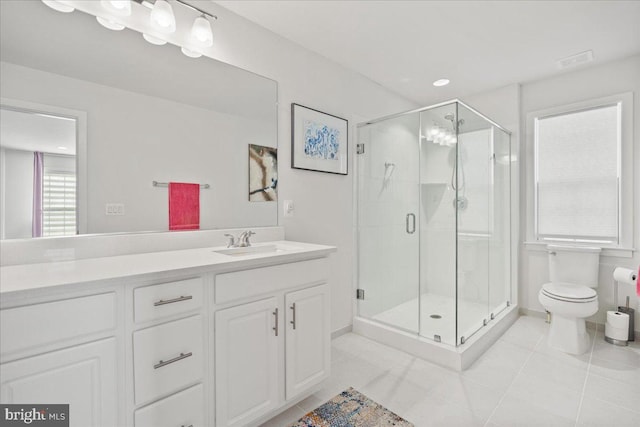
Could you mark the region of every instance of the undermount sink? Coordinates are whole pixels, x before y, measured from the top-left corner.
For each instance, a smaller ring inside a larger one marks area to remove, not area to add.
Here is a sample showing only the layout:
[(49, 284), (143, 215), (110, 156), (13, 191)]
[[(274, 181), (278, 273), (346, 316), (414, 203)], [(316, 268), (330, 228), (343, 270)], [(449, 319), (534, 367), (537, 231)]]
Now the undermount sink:
[(264, 245), (244, 247), (236, 247), (214, 250), (213, 252), (229, 256), (246, 256), (256, 254), (270, 254), (298, 249), (297, 247), (289, 246), (285, 245), (268, 244)]

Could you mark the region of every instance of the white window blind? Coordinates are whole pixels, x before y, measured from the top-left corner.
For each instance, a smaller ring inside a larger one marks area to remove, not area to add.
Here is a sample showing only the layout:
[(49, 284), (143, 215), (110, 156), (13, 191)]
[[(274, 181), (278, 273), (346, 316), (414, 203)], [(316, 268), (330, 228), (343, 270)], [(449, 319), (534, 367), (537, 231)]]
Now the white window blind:
[(43, 180), (43, 236), (53, 236), (76, 235), (76, 175), (72, 172), (49, 171), (45, 170)]
[(535, 162), (536, 188), (536, 228), (537, 240), (551, 240), (599, 241), (615, 243), (619, 242), (619, 164), (621, 107), (619, 103), (579, 111), (575, 111), (535, 119)]

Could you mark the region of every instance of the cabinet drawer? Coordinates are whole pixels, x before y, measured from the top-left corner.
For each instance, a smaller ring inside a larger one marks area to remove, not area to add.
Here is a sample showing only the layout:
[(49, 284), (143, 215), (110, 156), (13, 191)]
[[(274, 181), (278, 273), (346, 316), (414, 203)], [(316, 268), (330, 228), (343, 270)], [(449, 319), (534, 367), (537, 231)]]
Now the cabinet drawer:
[(319, 282), (326, 282), (328, 274), (326, 257), (311, 260), (252, 269), (216, 275), (215, 281), (215, 303), (220, 304), (243, 298), (269, 293), (301, 285)]
[(135, 411), (135, 427), (174, 427), (178, 426), (191, 427), (205, 427), (204, 404), (203, 385), (199, 384), (181, 392), (177, 393), (141, 409)]
[(154, 285), (145, 287), (141, 287), (134, 290), (134, 318), (136, 323), (140, 323), (154, 320), (198, 309), (203, 305), (203, 278), (195, 278), (184, 280)]
[(15, 352), (57, 343), (63, 346), (65, 340), (76, 339), (91, 334), (114, 329), (116, 325), (116, 296), (114, 292), (44, 303), (8, 309), (0, 311), (0, 347), (2, 356)]
[(156, 398), (202, 380), (204, 370), (203, 366), (204, 360), (203, 329), (202, 316), (198, 316), (176, 321), (135, 332), (133, 337), (134, 345), (134, 362), (135, 396), (136, 404), (146, 403)]

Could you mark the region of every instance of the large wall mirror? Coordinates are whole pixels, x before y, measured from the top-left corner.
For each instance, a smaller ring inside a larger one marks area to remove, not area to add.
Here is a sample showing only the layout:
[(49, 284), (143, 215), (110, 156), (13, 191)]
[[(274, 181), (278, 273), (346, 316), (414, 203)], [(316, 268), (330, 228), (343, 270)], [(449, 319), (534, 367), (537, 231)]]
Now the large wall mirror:
[[(53, 11), (39, 1), (0, 1), (0, 108), (1, 136), (0, 145), (1, 237), (7, 239), (82, 233), (165, 231), (169, 229), (167, 187), (153, 186), (153, 181), (209, 184), (200, 191), (200, 229), (266, 226), (277, 225), (277, 201), (249, 201), (249, 145), (277, 148), (277, 85), (275, 81), (206, 57), (194, 59), (182, 55), (179, 48), (173, 45), (155, 46), (144, 41), (140, 34), (127, 29), (115, 33), (98, 25), (93, 16), (79, 12), (64, 14)], [(43, 219), (40, 225), (34, 224), (33, 218), (39, 214)]]

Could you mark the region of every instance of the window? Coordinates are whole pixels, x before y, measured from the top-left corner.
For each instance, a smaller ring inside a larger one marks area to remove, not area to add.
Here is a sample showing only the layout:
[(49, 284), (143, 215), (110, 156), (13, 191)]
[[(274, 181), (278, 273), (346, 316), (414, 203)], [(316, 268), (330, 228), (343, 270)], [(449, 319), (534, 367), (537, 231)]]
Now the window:
[(573, 242), (579, 244), (596, 244), (603, 247), (632, 248), (631, 216), (632, 194), (631, 151), (632, 147), (631, 126), (631, 94), (625, 94), (529, 114), (528, 122), (533, 132), (532, 192), (533, 226), (529, 238), (539, 242)]
[(74, 172), (56, 171), (50, 171), (45, 169), (43, 180), (43, 209), (42, 213), (43, 229), (43, 236), (53, 236), (76, 235), (76, 176)]

